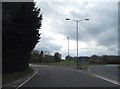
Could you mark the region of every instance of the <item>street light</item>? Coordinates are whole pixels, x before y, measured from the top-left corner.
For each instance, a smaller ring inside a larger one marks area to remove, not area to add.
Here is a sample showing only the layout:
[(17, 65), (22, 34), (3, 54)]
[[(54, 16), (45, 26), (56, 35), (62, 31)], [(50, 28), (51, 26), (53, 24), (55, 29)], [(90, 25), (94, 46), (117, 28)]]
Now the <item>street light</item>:
[[(78, 67), (78, 22), (82, 21), (84, 20), (79, 19), (81, 20), (76, 20), (68, 18), (65, 19), (67, 20), (71, 20), (76, 22), (76, 27), (77, 31), (76, 32), (76, 36), (77, 48), (77, 69)], [(85, 21), (89, 21), (89, 19), (84, 19)]]
[(66, 20), (71, 20), (68, 18), (66, 18)]
[(68, 41), (68, 57), (69, 55), (69, 37), (67, 37)]
[(69, 37), (67, 37), (68, 41), (68, 67), (69, 65)]

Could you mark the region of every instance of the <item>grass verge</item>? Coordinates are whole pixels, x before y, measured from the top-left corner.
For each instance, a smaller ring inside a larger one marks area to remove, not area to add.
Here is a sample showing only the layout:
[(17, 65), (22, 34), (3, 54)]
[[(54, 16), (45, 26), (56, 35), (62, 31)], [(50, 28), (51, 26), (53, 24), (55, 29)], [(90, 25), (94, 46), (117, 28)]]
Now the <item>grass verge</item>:
[[(66, 67), (64, 68), (68, 67), (66, 68), (72, 68), (77, 69), (77, 62), (73, 60), (64, 60), (66, 61), (62, 61), (53, 63), (43, 63), (45, 64), (41, 63), (34, 63), (32, 64), (45, 65), (55, 66), (62, 67)], [(87, 69), (89, 67), (95, 65), (93, 66), (102, 65), (104, 64), (95, 64), (87, 62), (83, 63), (82, 63), (78, 65), (78, 68), (81, 69)]]
[(17, 72), (9, 74), (6, 74), (2, 75), (2, 84), (3, 86), (17, 80), (28, 75), (29, 74), (31, 74), (34, 70), (34, 69), (30, 67), (25, 71)]

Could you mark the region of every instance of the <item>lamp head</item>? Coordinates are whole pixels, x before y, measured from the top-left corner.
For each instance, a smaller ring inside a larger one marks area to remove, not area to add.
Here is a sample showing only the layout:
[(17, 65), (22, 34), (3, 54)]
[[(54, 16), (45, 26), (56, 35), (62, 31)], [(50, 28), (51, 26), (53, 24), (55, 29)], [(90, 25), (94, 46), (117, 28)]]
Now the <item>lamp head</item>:
[(66, 18), (66, 20), (71, 20), (68, 18)]
[(89, 21), (89, 19), (84, 19), (87, 21)]

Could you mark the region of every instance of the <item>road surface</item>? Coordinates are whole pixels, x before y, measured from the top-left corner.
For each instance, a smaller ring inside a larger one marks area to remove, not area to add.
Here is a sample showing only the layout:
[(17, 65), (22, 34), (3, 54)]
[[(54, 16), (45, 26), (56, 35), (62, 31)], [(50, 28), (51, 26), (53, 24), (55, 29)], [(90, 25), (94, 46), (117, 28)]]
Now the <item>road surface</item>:
[(118, 81), (118, 75), (119, 77), (118, 73), (119, 74), (118, 72), (120, 72), (120, 70), (118, 70), (118, 65), (112, 65), (108, 64), (110, 65), (105, 65), (95, 66), (91, 66), (89, 69), (90, 72), (91, 70), (93, 74), (94, 73), (98, 75), (99, 75), (110, 78), (110, 79)]
[(20, 87), (117, 87), (119, 86), (115, 84), (110, 82), (94, 76), (90, 73), (85, 71), (75, 70), (76, 69), (63, 68), (50, 66), (44, 65), (34, 65), (33, 67), (37, 69), (38, 70), (37, 74), (28, 81), (23, 85)]

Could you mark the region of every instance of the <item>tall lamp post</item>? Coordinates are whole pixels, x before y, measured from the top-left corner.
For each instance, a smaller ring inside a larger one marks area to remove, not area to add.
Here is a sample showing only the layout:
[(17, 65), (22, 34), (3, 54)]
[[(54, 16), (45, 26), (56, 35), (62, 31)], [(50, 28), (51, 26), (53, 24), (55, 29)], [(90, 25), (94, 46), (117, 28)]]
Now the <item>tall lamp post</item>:
[(67, 37), (68, 41), (68, 57), (69, 55), (69, 37)]
[(69, 65), (69, 37), (67, 37), (68, 41), (68, 67)]
[[(80, 19), (81, 20), (76, 20), (68, 18), (65, 19), (67, 20), (71, 20), (76, 22), (76, 28), (77, 32), (76, 30), (76, 36), (77, 48), (77, 69), (78, 67), (78, 24), (80, 21), (84, 21)], [(85, 21), (89, 21), (89, 19), (84, 19)]]

